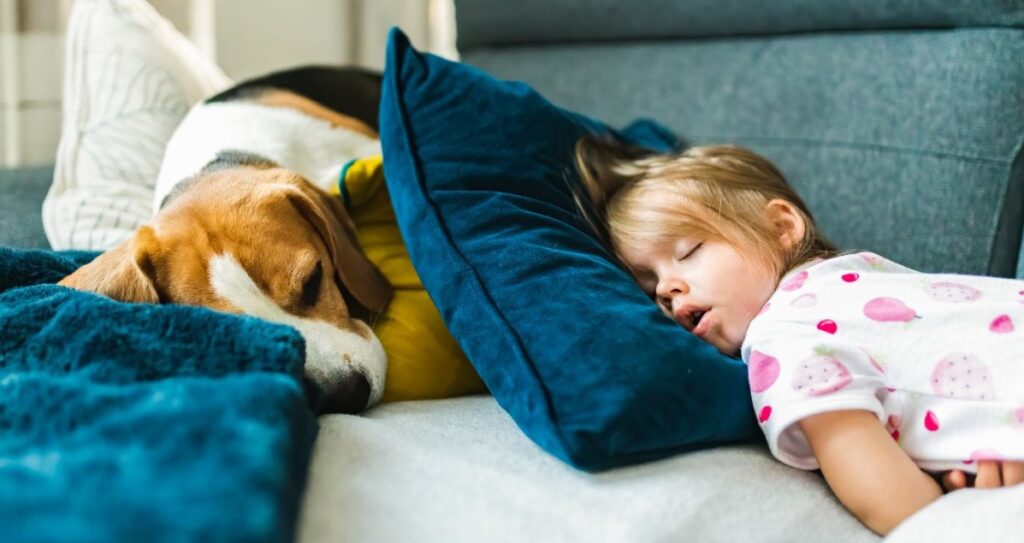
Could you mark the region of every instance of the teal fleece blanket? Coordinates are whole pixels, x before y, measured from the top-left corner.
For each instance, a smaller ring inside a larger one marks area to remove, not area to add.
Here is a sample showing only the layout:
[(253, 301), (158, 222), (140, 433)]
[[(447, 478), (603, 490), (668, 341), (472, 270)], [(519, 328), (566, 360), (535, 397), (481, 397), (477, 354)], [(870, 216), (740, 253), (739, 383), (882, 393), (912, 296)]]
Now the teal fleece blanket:
[(186, 306), (127, 304), (52, 284), (94, 257), (95, 253), (38, 251), (0, 248), (0, 532), (4, 541), (292, 541), (316, 424), (301, 385), (305, 343), (294, 329), (257, 320)]

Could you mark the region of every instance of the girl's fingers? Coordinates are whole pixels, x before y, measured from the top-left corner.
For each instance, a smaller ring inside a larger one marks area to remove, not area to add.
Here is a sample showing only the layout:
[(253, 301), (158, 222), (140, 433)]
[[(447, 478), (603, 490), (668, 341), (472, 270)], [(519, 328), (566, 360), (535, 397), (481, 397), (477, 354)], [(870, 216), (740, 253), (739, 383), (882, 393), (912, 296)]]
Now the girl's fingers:
[(1024, 462), (1016, 461), (1002, 462), (1002, 471), (1001, 478), (1003, 486), (1011, 486), (1024, 482)]
[(975, 481), (975, 488), (994, 488), (1002, 486), (1002, 480), (1000, 470), (1000, 463), (996, 461), (979, 461), (977, 471), (977, 475)]
[(967, 478), (965, 473), (960, 470), (951, 470), (944, 473), (942, 477), (942, 487), (948, 492), (965, 488), (967, 485)]
[[(977, 473), (974, 483), (975, 488), (995, 488), (1003, 486), (1011, 486), (1024, 483), (1024, 461), (1009, 461), (1005, 462), (991, 461), (981, 461), (978, 465)], [(941, 484), (947, 493), (968, 487), (970, 483), (969, 476), (963, 471), (954, 469), (943, 473), (941, 477)]]

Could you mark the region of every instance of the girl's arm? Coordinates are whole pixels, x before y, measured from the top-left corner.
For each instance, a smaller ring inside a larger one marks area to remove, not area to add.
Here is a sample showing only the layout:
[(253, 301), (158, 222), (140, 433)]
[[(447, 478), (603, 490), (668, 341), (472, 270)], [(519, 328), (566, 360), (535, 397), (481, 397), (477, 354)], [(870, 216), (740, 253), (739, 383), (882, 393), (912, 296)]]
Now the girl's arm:
[(815, 415), (799, 421), (799, 425), (805, 435), (829, 485), (840, 501), (867, 527), (879, 534), (885, 535), (905, 519), (942, 495), (941, 489), (932, 478), (920, 470), (885, 430), (874, 414), (863, 410), (846, 410)]

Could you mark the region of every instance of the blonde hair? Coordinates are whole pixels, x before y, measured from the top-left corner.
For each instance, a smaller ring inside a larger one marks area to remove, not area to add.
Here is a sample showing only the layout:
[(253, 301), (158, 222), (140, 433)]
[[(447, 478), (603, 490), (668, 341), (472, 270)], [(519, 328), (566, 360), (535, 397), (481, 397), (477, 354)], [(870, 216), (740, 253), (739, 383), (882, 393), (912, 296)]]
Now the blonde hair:
[[(653, 153), (612, 140), (587, 136), (576, 143), (575, 159), (589, 206), (577, 195), (577, 204), (604, 240), (617, 255), (622, 247), (646, 246), (684, 236), (725, 241), (737, 248), (753, 252), (757, 262), (780, 278), (789, 270), (814, 258), (832, 256), (838, 251), (820, 232), (809, 210), (778, 169), (766, 159), (745, 148), (725, 145), (694, 147), (674, 153)], [(775, 230), (764, 214), (767, 204), (774, 199), (781, 199), (792, 204), (805, 223), (804, 238), (790, 250), (784, 249)]]

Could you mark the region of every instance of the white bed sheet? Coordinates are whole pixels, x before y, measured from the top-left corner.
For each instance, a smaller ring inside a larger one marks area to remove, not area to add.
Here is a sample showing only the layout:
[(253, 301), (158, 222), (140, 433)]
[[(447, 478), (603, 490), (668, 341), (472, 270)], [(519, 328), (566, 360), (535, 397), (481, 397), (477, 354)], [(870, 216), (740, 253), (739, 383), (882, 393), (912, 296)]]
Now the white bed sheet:
[(489, 395), (440, 401), (408, 402), (379, 406), (360, 416), (322, 416), (300, 521), (298, 541), (305, 543), (345, 541), (439, 541), (592, 542), (729, 541), (787, 542), (804, 541), (871, 542), (880, 540), (844, 511), (817, 474), (790, 469), (772, 459), (764, 446), (737, 446), (681, 455), (666, 460), (594, 474), (577, 471), (542, 451), (523, 434)]

